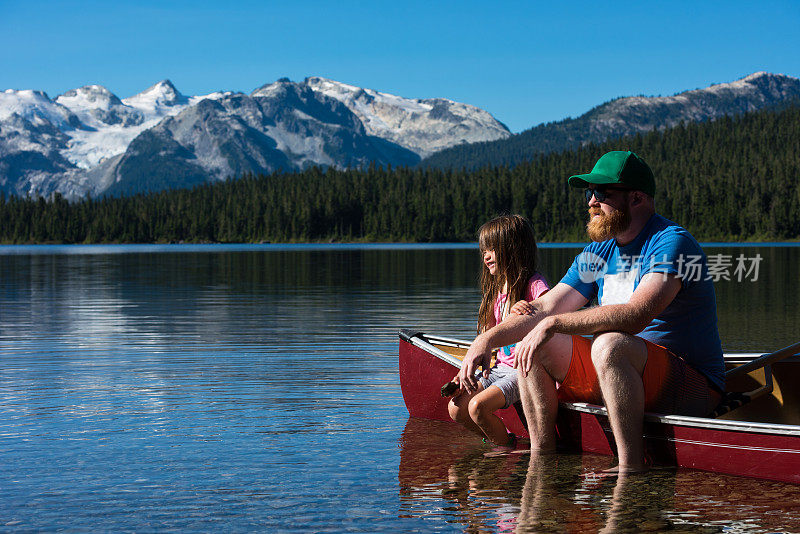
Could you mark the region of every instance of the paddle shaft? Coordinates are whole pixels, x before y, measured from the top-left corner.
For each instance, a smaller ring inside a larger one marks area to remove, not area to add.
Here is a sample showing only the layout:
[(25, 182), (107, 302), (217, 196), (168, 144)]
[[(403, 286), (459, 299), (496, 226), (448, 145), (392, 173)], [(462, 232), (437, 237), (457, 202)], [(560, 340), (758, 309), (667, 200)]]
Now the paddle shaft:
[(749, 362), (735, 368), (727, 372), (725, 376), (726, 380), (745, 374), (757, 369), (784, 359), (800, 352), (800, 343), (796, 343), (774, 352), (763, 355)]

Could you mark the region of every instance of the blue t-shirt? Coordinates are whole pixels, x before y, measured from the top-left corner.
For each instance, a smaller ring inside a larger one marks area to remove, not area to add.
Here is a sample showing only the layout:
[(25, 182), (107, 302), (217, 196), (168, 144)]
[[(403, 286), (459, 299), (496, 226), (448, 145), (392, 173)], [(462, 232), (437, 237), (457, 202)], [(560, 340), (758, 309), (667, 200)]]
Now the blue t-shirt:
[(561, 282), (573, 287), (589, 300), (596, 295), (600, 305), (627, 303), (643, 276), (650, 273), (664, 273), (676, 275), (681, 279), (682, 286), (675, 298), (638, 336), (668, 349), (706, 376), (720, 391), (724, 391), (724, 363), (717, 325), (716, 300), (712, 281), (708, 277), (706, 257), (696, 240), (683, 228), (655, 213), (632, 243), (619, 247), (615, 239), (591, 243), (577, 257)]

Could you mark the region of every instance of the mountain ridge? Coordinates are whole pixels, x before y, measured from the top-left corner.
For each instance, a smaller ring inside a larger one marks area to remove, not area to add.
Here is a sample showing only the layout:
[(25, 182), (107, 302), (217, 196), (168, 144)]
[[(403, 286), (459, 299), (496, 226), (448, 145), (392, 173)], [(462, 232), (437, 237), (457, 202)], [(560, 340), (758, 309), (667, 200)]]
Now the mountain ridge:
[(662, 97), (619, 97), (595, 107), (579, 117), (540, 125), (515, 135), (485, 110), (443, 98), (413, 99), (363, 88), (313, 75), (298, 83), (285, 78), (261, 85), (250, 93), (220, 91), (198, 96), (184, 96), (168, 78), (133, 96), (121, 99), (104, 87), (96, 84), (73, 89), (52, 99), (43, 91), (10, 89), (0, 93), (0, 191), (18, 195), (49, 195), (56, 192), (73, 199), (87, 196), (118, 195), (196, 185), (252, 173), (301, 170), (310, 166), (346, 168), (376, 165), (473, 168), (484, 165), (511, 166), (541, 154), (676, 125), (680, 122), (698, 122), (751, 111), (800, 99), (800, 79), (758, 71), (734, 81)]
[(736, 115), (800, 99), (800, 78), (760, 71), (731, 82), (715, 84), (705, 88), (681, 92), (671, 96), (633, 96), (616, 98), (595, 107), (578, 117), (540, 124), (503, 140), (469, 144), (443, 150), (422, 161), (420, 166), (440, 168), (455, 167), (477, 168), (483, 166), (514, 165), (540, 154), (575, 148), (590, 143), (672, 127), (682, 122), (700, 122), (728, 115)]

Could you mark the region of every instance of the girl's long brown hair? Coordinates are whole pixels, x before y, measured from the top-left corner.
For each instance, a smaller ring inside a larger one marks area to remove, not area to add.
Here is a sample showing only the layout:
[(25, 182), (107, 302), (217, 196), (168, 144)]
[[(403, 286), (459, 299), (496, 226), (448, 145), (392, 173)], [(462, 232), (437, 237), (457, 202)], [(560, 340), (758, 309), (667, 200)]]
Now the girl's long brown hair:
[[(519, 215), (504, 215), (492, 219), (481, 226), (478, 235), (482, 266), (480, 280), (482, 299), (479, 311), (478, 329), (479, 333), (485, 331), (492, 322), (494, 301), (507, 281), (508, 287), (508, 307), (525, 297), (527, 283), (537, 270), (537, 247), (531, 222)], [(483, 260), (483, 252), (494, 249), (497, 269), (495, 276), (491, 275)]]

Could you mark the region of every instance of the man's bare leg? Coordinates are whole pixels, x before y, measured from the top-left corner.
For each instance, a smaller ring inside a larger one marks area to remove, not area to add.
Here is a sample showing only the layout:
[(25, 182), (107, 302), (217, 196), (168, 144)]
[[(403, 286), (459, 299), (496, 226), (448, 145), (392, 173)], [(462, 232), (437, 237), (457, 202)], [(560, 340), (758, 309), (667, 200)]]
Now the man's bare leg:
[(563, 381), (569, 369), (572, 352), (572, 337), (567, 335), (556, 334), (539, 350), (534, 359), (531, 370), (526, 377), (519, 371), (519, 383), (521, 399), (528, 425), (528, 429), (531, 439), (531, 451), (541, 453), (555, 452), (556, 446), (556, 422), (558, 403), (555, 383)]
[(644, 402), (645, 397), (642, 377), (642, 373), (647, 360), (647, 346), (641, 338), (618, 332), (610, 332), (597, 335), (592, 344), (591, 357), (597, 373), (605, 405), (608, 411), (610, 425), (616, 441), (619, 460), (618, 471), (626, 473), (645, 471), (644, 459), (643, 430)]

